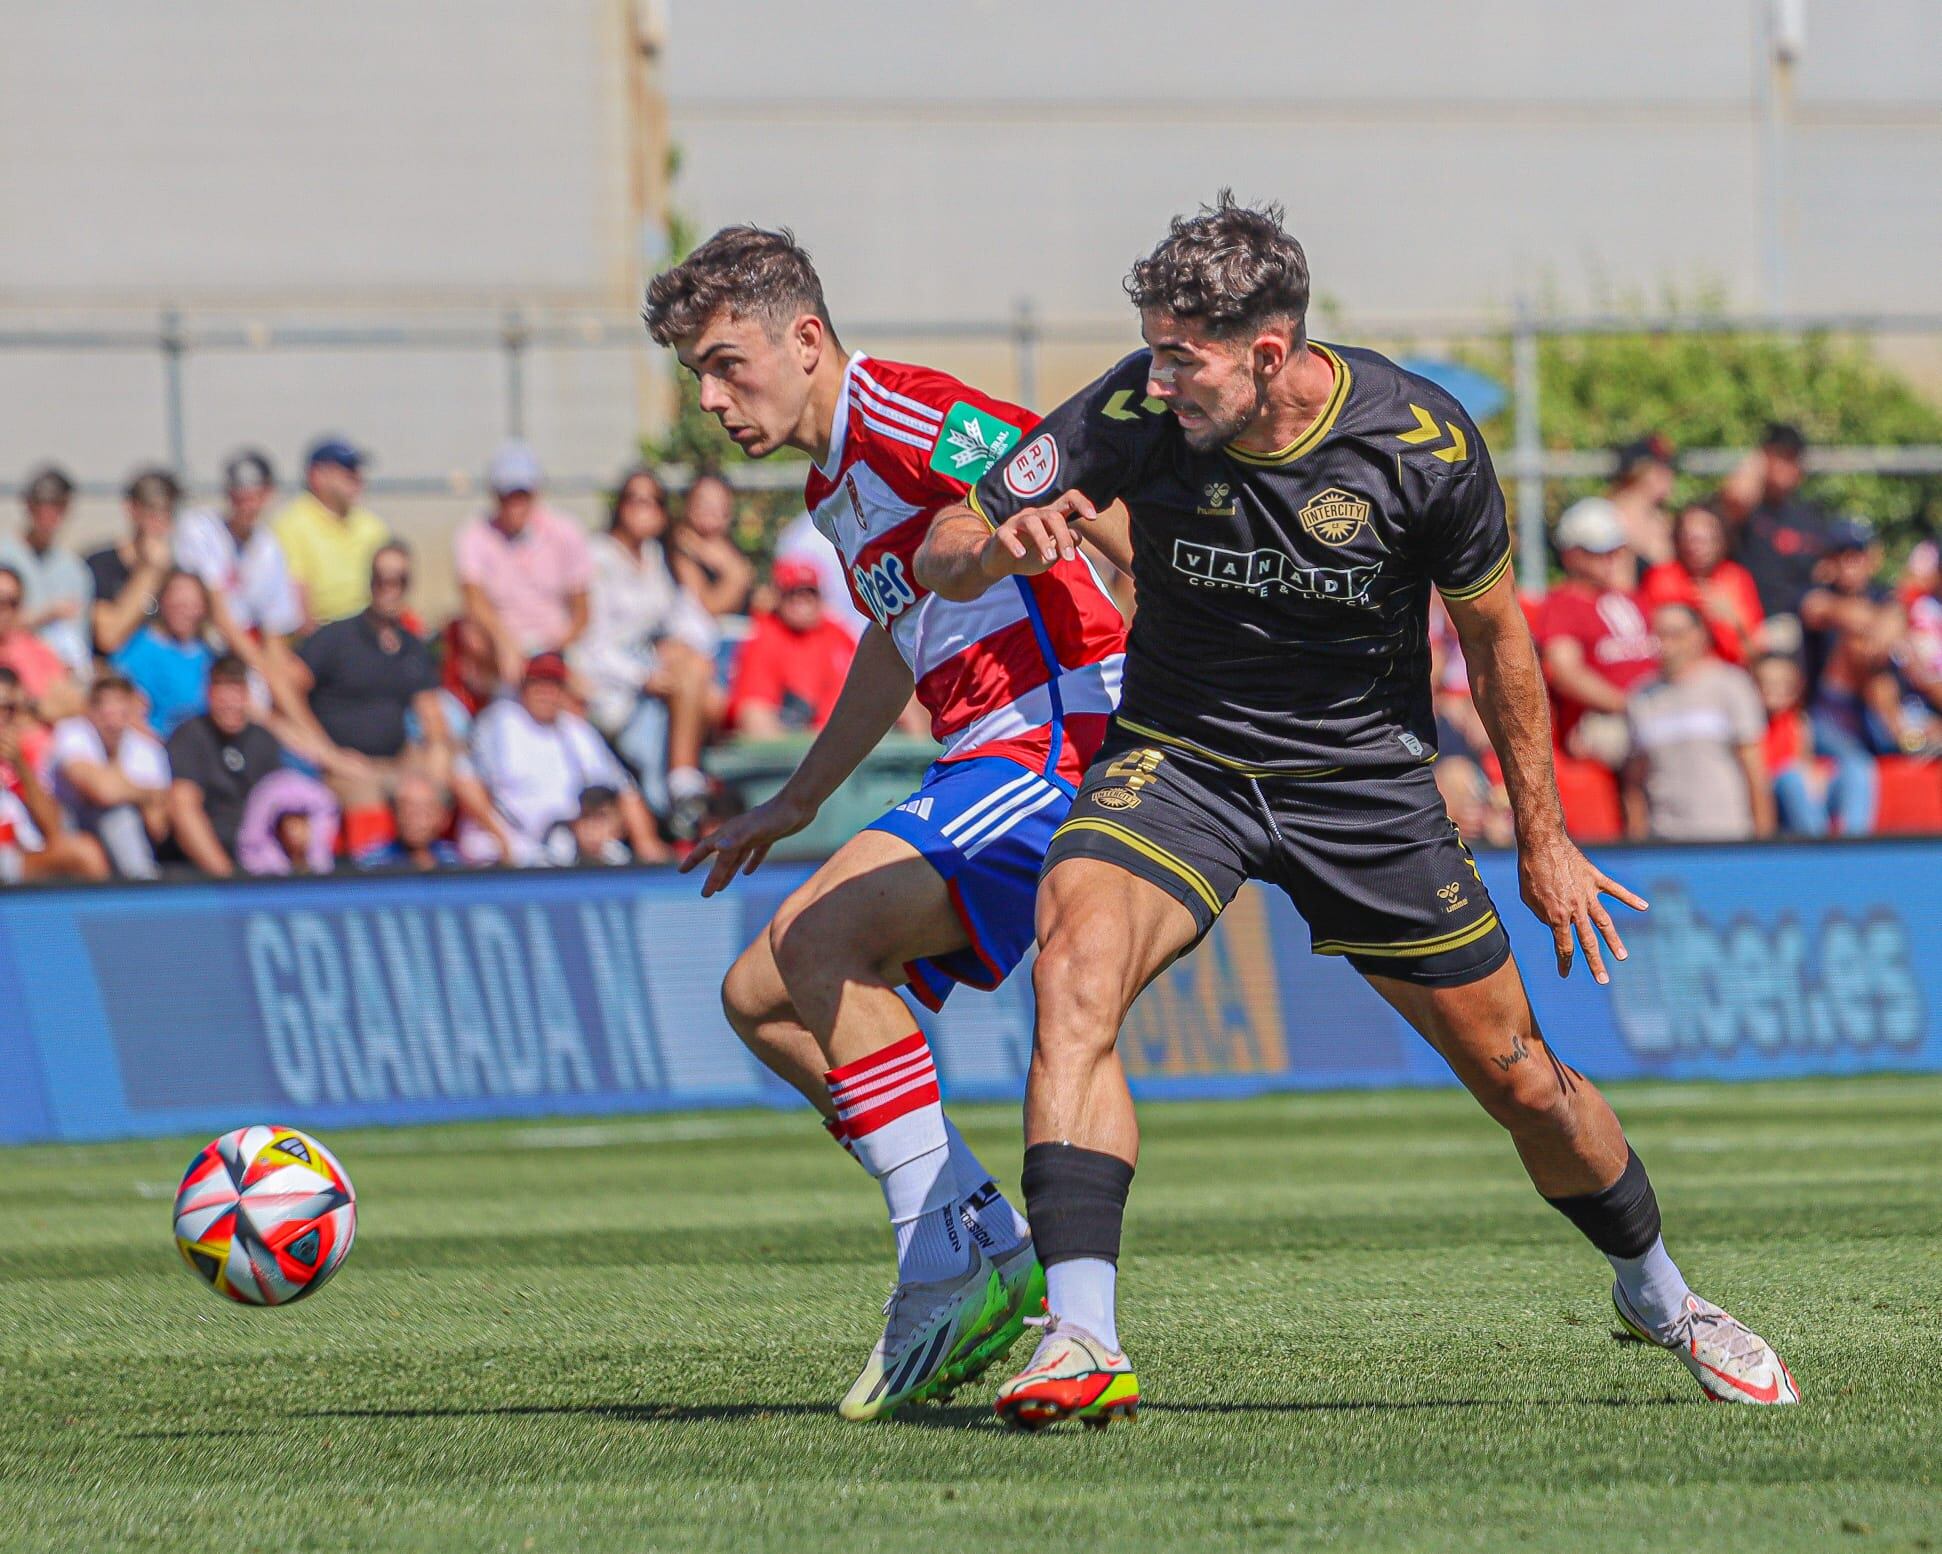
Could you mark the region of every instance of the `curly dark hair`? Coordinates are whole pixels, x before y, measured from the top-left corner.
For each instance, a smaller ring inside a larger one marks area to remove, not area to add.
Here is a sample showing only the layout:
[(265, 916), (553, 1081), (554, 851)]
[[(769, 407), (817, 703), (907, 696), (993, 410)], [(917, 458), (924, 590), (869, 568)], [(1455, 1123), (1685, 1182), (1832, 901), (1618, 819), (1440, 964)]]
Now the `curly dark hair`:
[(747, 224), (722, 228), (692, 252), (682, 263), (654, 277), (647, 289), (643, 317), (652, 339), (665, 347), (698, 332), (724, 307), (735, 317), (760, 316), (774, 333), (800, 314), (813, 314), (829, 326), (830, 321), (821, 283), (808, 254), (787, 229), (772, 231)]
[(1169, 233), (1147, 257), (1136, 262), (1123, 285), (1136, 308), (1160, 308), (1181, 318), (1199, 321), (1215, 336), (1228, 337), (1256, 330), (1274, 318), (1292, 320), (1297, 350), (1306, 343), (1305, 318), (1310, 296), (1309, 269), (1301, 245), (1283, 228), (1284, 210), (1277, 202), (1253, 208), (1239, 204), (1229, 189), (1223, 188), (1212, 206), (1203, 206), (1197, 216), (1172, 218)]

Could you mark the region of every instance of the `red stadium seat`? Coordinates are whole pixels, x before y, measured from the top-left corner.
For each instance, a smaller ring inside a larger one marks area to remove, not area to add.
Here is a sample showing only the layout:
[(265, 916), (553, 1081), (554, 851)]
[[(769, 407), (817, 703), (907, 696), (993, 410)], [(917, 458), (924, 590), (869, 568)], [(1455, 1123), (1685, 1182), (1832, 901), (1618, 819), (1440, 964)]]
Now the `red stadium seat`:
[(1599, 763), (1559, 754), (1556, 759), (1558, 785), (1568, 833), (1579, 841), (1606, 842), (1622, 839), (1624, 830), (1623, 813), (1617, 776)]
[(1942, 764), (1903, 757), (1885, 757), (1878, 760), (1879, 792), (1876, 831), (1881, 834), (1923, 834), (1942, 833)]

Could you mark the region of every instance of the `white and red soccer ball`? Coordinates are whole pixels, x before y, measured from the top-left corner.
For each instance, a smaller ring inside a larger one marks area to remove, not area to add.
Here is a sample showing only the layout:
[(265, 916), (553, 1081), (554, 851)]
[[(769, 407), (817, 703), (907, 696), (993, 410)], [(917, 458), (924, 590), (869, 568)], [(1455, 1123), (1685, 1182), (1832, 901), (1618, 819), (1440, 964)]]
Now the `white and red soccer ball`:
[(174, 1203), (174, 1233), (178, 1247), (192, 1271), (222, 1295), (249, 1305), (282, 1305), (302, 1298), (322, 1286), (343, 1262), (355, 1237), (356, 1205), (353, 1185), (335, 1157), (317, 1139), (292, 1128), (258, 1125), (233, 1130), (212, 1141), (197, 1154), (185, 1174)]

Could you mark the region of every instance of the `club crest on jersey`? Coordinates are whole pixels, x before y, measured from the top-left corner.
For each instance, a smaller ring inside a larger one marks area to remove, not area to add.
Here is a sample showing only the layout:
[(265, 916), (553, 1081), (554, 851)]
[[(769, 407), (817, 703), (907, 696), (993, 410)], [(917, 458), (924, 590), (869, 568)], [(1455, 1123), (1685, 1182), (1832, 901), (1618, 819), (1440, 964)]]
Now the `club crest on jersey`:
[(1331, 487), (1320, 493), (1299, 509), (1298, 515), (1305, 532), (1329, 546), (1343, 546), (1354, 538), (1367, 523), (1371, 510), (1371, 503), (1338, 488)]
[(914, 587), (908, 578), (902, 558), (888, 553), (872, 566), (855, 565), (852, 569), (852, 578), (857, 594), (879, 624), (887, 628), (890, 622), (914, 604), (917, 597)]
[(1029, 500), (1047, 491), (1052, 485), (1058, 473), (1059, 459), (1057, 445), (1049, 435), (1042, 434), (1023, 446), (1005, 467), (1003, 477), (1005, 486), (1017, 498)]

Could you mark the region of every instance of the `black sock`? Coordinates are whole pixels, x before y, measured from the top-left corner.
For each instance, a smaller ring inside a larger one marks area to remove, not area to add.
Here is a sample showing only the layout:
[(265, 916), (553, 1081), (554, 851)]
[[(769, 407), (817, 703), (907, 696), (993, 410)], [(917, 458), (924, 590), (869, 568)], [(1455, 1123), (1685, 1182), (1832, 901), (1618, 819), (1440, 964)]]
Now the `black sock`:
[(1117, 1265), (1124, 1208), (1135, 1168), (1116, 1156), (1063, 1143), (1041, 1143), (1027, 1147), (1021, 1181), (1037, 1254), (1042, 1266), (1078, 1258), (1097, 1258)]
[(1598, 1250), (1610, 1257), (1636, 1258), (1650, 1249), (1661, 1233), (1661, 1217), (1655, 1194), (1642, 1160), (1628, 1148), (1628, 1159), (1622, 1175), (1611, 1185), (1593, 1193), (1547, 1198), (1548, 1202), (1566, 1216)]

